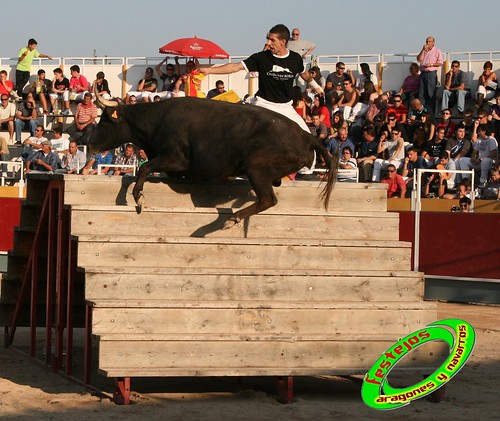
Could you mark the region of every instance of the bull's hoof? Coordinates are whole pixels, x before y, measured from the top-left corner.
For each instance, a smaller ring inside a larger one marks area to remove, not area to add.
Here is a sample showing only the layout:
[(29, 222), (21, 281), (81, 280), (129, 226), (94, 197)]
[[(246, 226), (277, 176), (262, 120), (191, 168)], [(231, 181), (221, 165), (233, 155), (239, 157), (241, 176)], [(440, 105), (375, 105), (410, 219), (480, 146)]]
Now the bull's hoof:
[(231, 228), (239, 224), (240, 220), (239, 218), (235, 218), (231, 217), (233, 218), (229, 218), (225, 223), (222, 229), (222, 230), (226, 230)]
[(144, 203), (144, 194), (142, 193), (140, 193), (136, 199), (136, 210), (139, 215), (142, 211), (142, 210)]

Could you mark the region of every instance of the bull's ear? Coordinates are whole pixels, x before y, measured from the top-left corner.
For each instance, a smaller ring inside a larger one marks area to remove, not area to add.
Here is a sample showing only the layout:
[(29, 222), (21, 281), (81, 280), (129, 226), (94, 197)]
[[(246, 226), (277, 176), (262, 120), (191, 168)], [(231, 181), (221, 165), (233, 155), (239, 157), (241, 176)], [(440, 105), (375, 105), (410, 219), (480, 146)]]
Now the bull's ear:
[(118, 122), (119, 118), (118, 109), (116, 108), (107, 108), (106, 110), (109, 117), (112, 122)]

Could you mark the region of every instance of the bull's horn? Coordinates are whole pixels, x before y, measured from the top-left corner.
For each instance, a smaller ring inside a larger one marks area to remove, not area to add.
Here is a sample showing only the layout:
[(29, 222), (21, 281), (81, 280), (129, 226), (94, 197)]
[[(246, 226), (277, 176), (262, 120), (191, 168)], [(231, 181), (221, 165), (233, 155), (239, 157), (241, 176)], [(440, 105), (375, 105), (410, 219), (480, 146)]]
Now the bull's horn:
[(107, 100), (101, 97), (97, 90), (96, 84), (94, 81), (93, 86), (93, 91), (99, 106), (115, 108), (119, 106), (119, 105), (118, 101), (115, 101)]

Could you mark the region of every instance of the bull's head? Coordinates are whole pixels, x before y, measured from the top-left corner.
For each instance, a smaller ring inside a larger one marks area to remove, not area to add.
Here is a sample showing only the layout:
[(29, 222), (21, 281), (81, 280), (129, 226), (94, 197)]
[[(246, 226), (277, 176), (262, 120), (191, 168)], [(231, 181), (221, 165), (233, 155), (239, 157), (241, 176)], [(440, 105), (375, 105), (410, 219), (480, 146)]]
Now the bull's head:
[(101, 97), (94, 83), (93, 88), (97, 105), (103, 110), (99, 122), (93, 132), (89, 142), (89, 147), (91, 152), (103, 151), (113, 149), (131, 141), (131, 135), (128, 124), (124, 118), (125, 106), (121, 104), (116, 100), (107, 100)]

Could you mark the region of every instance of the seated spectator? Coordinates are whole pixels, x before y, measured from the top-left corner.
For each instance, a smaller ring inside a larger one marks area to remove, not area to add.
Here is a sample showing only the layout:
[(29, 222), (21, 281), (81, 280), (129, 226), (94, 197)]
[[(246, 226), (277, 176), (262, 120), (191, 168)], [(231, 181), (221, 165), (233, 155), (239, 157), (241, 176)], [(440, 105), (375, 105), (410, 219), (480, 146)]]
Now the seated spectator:
[(324, 102), (324, 96), (320, 95), (315, 95), (313, 105), (311, 111), (312, 116), (318, 115), (321, 121), (326, 127), (329, 130), (331, 126), (330, 113)]
[(495, 168), (490, 171), (490, 177), (483, 190), (481, 194), (481, 199), (492, 200), (500, 200), (500, 170), (497, 168)]
[(137, 168), (138, 170), (141, 166), (149, 161), (146, 153), (144, 149), (140, 148), (139, 147), (138, 152)]
[(365, 88), (365, 82), (369, 82), (373, 83), (376, 92), (378, 93), (378, 79), (376, 75), (372, 72), (368, 63), (360, 63), (361, 74), (359, 78), (358, 78), (356, 83), (356, 87), (361, 94)]
[(421, 124), (423, 115), (428, 112), (426, 108), (418, 98), (416, 98), (411, 101), (408, 113), (408, 118), (406, 126), (406, 131), (408, 135), (409, 139), (412, 139), (415, 131)]
[(469, 179), (468, 178), (464, 178), (458, 185), (456, 193), (445, 193), (442, 198), (447, 199), (460, 199), (464, 197), (470, 198), (472, 193), (471, 190), (471, 184)]
[(39, 101), (42, 107), (44, 114), (48, 114), (49, 110), (50, 94), (52, 90), (52, 86), (51, 81), (46, 79), (46, 75), (45, 70), (41, 69), (37, 72), (38, 78), (31, 84), (30, 91), (33, 96), (35, 101)]
[(337, 180), (341, 182), (357, 182), (357, 164), (356, 160), (353, 156), (353, 151), (349, 146), (345, 146), (342, 151), (342, 155), (339, 161), (339, 169), (346, 170), (353, 170), (348, 173), (338, 173)]
[(85, 153), (78, 149), (78, 143), (73, 140), (69, 142), (69, 147), (68, 151), (64, 155), (62, 161), (62, 169), (55, 172), (63, 172), (69, 174), (80, 174), (85, 166), (87, 161)]
[(374, 123), (377, 117), (383, 121), (385, 121), (387, 114), (389, 97), (387, 93), (382, 93), (370, 104), (366, 113), (365, 118), (365, 122), (370, 124)]
[(488, 114), (488, 120), (493, 124), (495, 135), (495, 139), (499, 140), (500, 138), (500, 93), (498, 93), (495, 97), (495, 104), (491, 106), (489, 111)]
[(51, 139), (51, 143), (54, 150), (61, 154), (65, 154), (69, 149), (69, 140), (67, 137), (63, 137), (63, 134), (61, 126), (57, 126), (53, 128), (53, 138)]
[(9, 97), (11, 97), (15, 99), (19, 99), (19, 97), (15, 91), (13, 90), (14, 86), (14, 84), (12, 81), (8, 80), (8, 74), (6, 70), (1, 70), (0, 73), (0, 95), (5, 95)]
[[(351, 85), (355, 85), (356, 81), (350, 69), (346, 69), (346, 65), (342, 62), (337, 62), (336, 65), (336, 70), (328, 75), (326, 79), (325, 92), (326, 102), (330, 103), (333, 95), (339, 99), (340, 99), (343, 94), (343, 82), (347, 80), (351, 80)], [(332, 94), (336, 93), (336, 95)]]
[[(312, 66), (309, 71), (309, 72), (318, 85), (324, 90), (326, 85), (326, 78), (325, 78), (321, 75), (321, 71), (319, 67), (317, 66)], [(314, 100), (315, 92), (310, 86), (307, 86), (306, 89), (305, 93), (312, 101)], [(326, 102), (325, 99), (324, 102)]]
[(470, 139), (471, 139), (475, 129), (474, 113), (472, 109), (466, 109), (464, 112), (464, 116), (463, 121), (459, 124), (461, 124), (465, 127), (466, 137)]
[(14, 103), (9, 103), (9, 96), (6, 94), (2, 94), (0, 98), (1, 98), (0, 112), (0, 130), (8, 130), (9, 136), (9, 143), (14, 145), (14, 122), (16, 114), (16, 107)]
[(348, 130), (345, 128), (340, 128), (338, 132), (338, 137), (331, 137), (327, 142), (326, 146), (327, 152), (331, 155), (337, 154), (340, 156), (342, 156), (343, 149), (346, 147), (350, 147), (353, 152), (355, 149), (355, 145), (353, 141), (348, 138)]
[(65, 77), (64, 78), (63, 72), (59, 67), (53, 70), (54, 75), (54, 79), (52, 81), (52, 87), (50, 96), (51, 104), (53, 112), (55, 112), (59, 109), (58, 105), (58, 101), (61, 100), (62, 102), (62, 115), (69, 115), (70, 111), (70, 89), (69, 91), (70, 84), (69, 80)]
[(425, 112), (421, 117), (420, 126), (424, 131), (426, 134), (426, 141), (431, 141), (434, 137), (435, 133), (436, 125), (433, 120), (433, 117), (431, 112)]
[(359, 99), (359, 93), (354, 87), (351, 80), (344, 80), (342, 83), (343, 90), (343, 94), (338, 104), (338, 108), (343, 114), (344, 121), (351, 122), (355, 120), (352, 117), (352, 109), (357, 103)]
[(16, 113), (16, 118), (14, 122), (16, 135), (16, 142), (21, 142), (21, 132), (24, 130), (29, 130), (32, 137), (35, 135), (35, 130), (38, 125), (38, 115), (34, 98), (32, 93), (30, 91), (26, 97), (26, 101), (20, 101)]
[(20, 156), (25, 160), (31, 155), (42, 148), (42, 143), (49, 140), (44, 136), (45, 132), (42, 125), (38, 125), (35, 130), (35, 135), (27, 138), (23, 141), (23, 150)]
[(394, 94), (392, 98), (393, 99), (393, 103), (389, 105), (387, 111), (387, 115), (394, 113), (397, 122), (401, 124), (405, 124), (407, 119), (408, 109), (404, 103), (402, 102), (402, 98), (400, 94)]
[[(92, 155), (91, 157), (83, 169), (82, 172), (83, 175), (93, 175), (98, 174), (98, 165), (111, 165), (114, 161), (114, 157), (112, 152), (109, 150), (105, 151)], [(114, 174), (110, 166), (106, 167), (101, 167), (101, 174), (108, 175)]]
[(385, 123), (382, 127), (383, 130), (388, 132), (389, 133), (391, 132), (393, 128), (397, 129), (402, 135), (403, 139), (407, 141), (404, 125), (399, 122), (398, 122), (396, 114), (393, 112), (389, 112), (386, 119), (387, 123)]
[(317, 137), (324, 142), (327, 138), (328, 134), (328, 130), (326, 126), (321, 120), (319, 115), (313, 115), (312, 118), (312, 126), (310, 126), (311, 135), (312, 134), (316, 137)]
[(387, 167), (387, 173), (386, 177), (382, 181), (382, 183), (388, 184), (387, 195), (388, 198), (404, 198), (406, 195), (406, 185), (403, 178), (398, 174), (395, 165), (389, 164)]
[(419, 65), (416, 63), (412, 63), (409, 68), (410, 74), (404, 80), (399, 92), (406, 107), (409, 107), (414, 98), (418, 98), (418, 94), (419, 90), (420, 82)]
[(217, 80), (214, 88), (208, 91), (207, 96), (208, 99), (210, 99), (216, 96), (226, 92), (224, 82), (221, 80)]
[(388, 168), (390, 164), (397, 169), (400, 167), (405, 155), (404, 146), (404, 141), (400, 133), (397, 129), (393, 129), (391, 133), (391, 138), (381, 141), (379, 144), (377, 152), (379, 157), (375, 160), (374, 164), (372, 180), (374, 182), (380, 182), (381, 170)]
[(370, 81), (366, 81), (364, 85), (363, 91), (364, 92), (360, 93), (359, 100), (353, 108), (351, 117), (357, 124), (363, 126), (364, 118), (369, 107), (376, 99), (379, 95), (376, 89), (374, 84)]
[[(432, 196), (433, 197), (437, 195), (440, 198), (444, 198), (444, 195), (449, 193), (449, 192), (454, 186), (455, 173), (439, 172), (441, 173), (432, 173), (427, 179), (424, 192), (424, 196), (427, 197)], [(447, 152), (445, 151), (440, 154), (440, 163), (435, 167), (440, 170), (454, 170), (456, 169), (454, 161), (449, 158)]]
[(496, 73), (492, 71), (493, 65), (491, 61), (486, 61), (483, 66), (483, 71), (478, 80), (478, 87), (476, 95), (476, 107), (482, 110), (485, 99), (487, 101), (492, 99), (495, 95), (495, 92), (498, 86), (498, 82), (497, 78)]
[(79, 144), (86, 145), (88, 142), (95, 126), (95, 122), (97, 117), (97, 107), (92, 101), (92, 94), (89, 92), (85, 92), (82, 102), (78, 104), (74, 120), (76, 120), (68, 127), (67, 132), (73, 140), (77, 140)]
[(348, 128), (348, 124), (343, 120), (342, 113), (339, 111), (332, 113), (331, 121), (331, 125), (330, 132), (331, 137), (334, 137), (338, 136), (338, 130), (341, 128)]
[(413, 138), (410, 143), (411, 147), (413, 147), (416, 149), (418, 154), (421, 155), (425, 149), (427, 145), (427, 139), (426, 141), (427, 136), (424, 130), (424, 129), (419, 127), (414, 131)]
[(166, 63), (166, 73), (163, 73), (161, 69), (162, 64), (167, 62), (168, 58), (167, 57), (155, 67), (156, 72), (161, 81), (163, 81), (163, 84), (161, 92), (157, 92), (161, 99), (170, 98), (175, 87), (175, 84), (179, 78), (179, 75), (174, 72), (174, 65), (170, 63)]
[(445, 137), (445, 128), (438, 128), (435, 135), (434, 139), (429, 142), (427, 142), (422, 153), (423, 158), (428, 161), (428, 168), (434, 168), (439, 162), (441, 154), (446, 151), (447, 141)]
[(359, 143), (358, 148), (357, 164), (360, 169), (359, 180), (362, 182), (371, 182), (372, 178), (374, 162), (377, 158), (378, 145), (379, 143), (375, 136), (375, 132), (372, 126), (367, 126), (363, 128), (363, 140)]
[(85, 94), (90, 91), (90, 86), (87, 78), (80, 73), (80, 68), (77, 64), (70, 67), (71, 76), (69, 88), (70, 90), (70, 100), (78, 101), (79, 102), (83, 100)]
[(293, 92), (292, 105), (293, 107), (296, 111), (304, 120), (305, 121), (309, 113), (309, 109), (303, 97), (303, 94), (301, 89), (300, 86), (294, 86), (293, 88)]
[(177, 70), (180, 75), (179, 79), (176, 81), (173, 92), (173, 96), (190, 96), (197, 97), (198, 93), (194, 81), (194, 76), (198, 75), (197, 69), (199, 68), (199, 63), (197, 57), (193, 60), (189, 60), (186, 62), (185, 71), (181, 71), (181, 67), (178, 61), (177, 56), (175, 59), (177, 67)]
[[(8, 161), (10, 158), (10, 152), (8, 148), (8, 144), (6, 139), (4, 137), (0, 136), (0, 161)], [(0, 164), (0, 170), (4, 171), (3, 170), (2, 166)]]
[[(459, 199), (459, 212), (465, 213), (469, 213), (472, 202), (470, 198), (466, 197), (463, 197)], [(452, 207), (452, 211), (454, 211), (453, 209)]]
[(26, 162), (26, 173), (53, 173), (57, 170), (61, 168), (61, 163), (58, 155), (52, 151), (51, 147), (51, 143), (49, 140), (45, 140), (40, 144), (41, 148), (29, 156)]
[(427, 164), (424, 158), (419, 155), (417, 149), (411, 146), (407, 151), (407, 155), (405, 158), (401, 172), (401, 175), (405, 180), (407, 188), (407, 192), (413, 190), (413, 185), (416, 174), (417, 169), (427, 169)]
[(128, 104), (130, 103), (130, 98), (133, 94), (136, 97), (138, 102), (149, 102), (152, 93), (156, 92), (158, 84), (157, 79), (153, 77), (153, 69), (147, 66), (144, 77), (138, 83), (136, 91), (132, 91), (126, 94), (125, 103)]
[(478, 135), (472, 146), (473, 150), (470, 158), (466, 157), (456, 160), (456, 164), (457, 170), (470, 170), (472, 169), (480, 171), (479, 187), (482, 188), (485, 186), (488, 179), (489, 172), (493, 165), (494, 160), (498, 159), (498, 145), (496, 140), (492, 137), (488, 136), (486, 125), (479, 125), (477, 129)]
[(105, 76), (104, 72), (100, 71), (96, 74), (96, 79), (93, 84), (95, 85), (96, 92), (104, 99), (111, 99), (111, 93), (108, 82), (105, 78)]
[(441, 118), (438, 122), (437, 124), (437, 128), (439, 128), (443, 127), (445, 130), (445, 138), (448, 139), (452, 137), (455, 132), (455, 128), (456, 124), (453, 122), (452, 117), (452, 113), (450, 109), (446, 108), (442, 110), (442, 114)]
[(130, 165), (131, 167), (117, 167), (114, 172), (114, 175), (119, 175), (132, 176), (134, 173), (134, 169), (133, 167), (137, 167), (137, 157), (135, 153), (135, 149), (133, 144), (129, 143), (125, 147), (124, 153), (120, 154), (116, 157), (115, 164), (118, 165)]
[(456, 103), (459, 115), (463, 115), (465, 106), (465, 100), (468, 93), (467, 80), (466, 75), (460, 68), (460, 62), (456, 60), (453, 60), (451, 66), (451, 70), (445, 74), (445, 79), (442, 100), (442, 109), (449, 108), (449, 101), (451, 100)]

